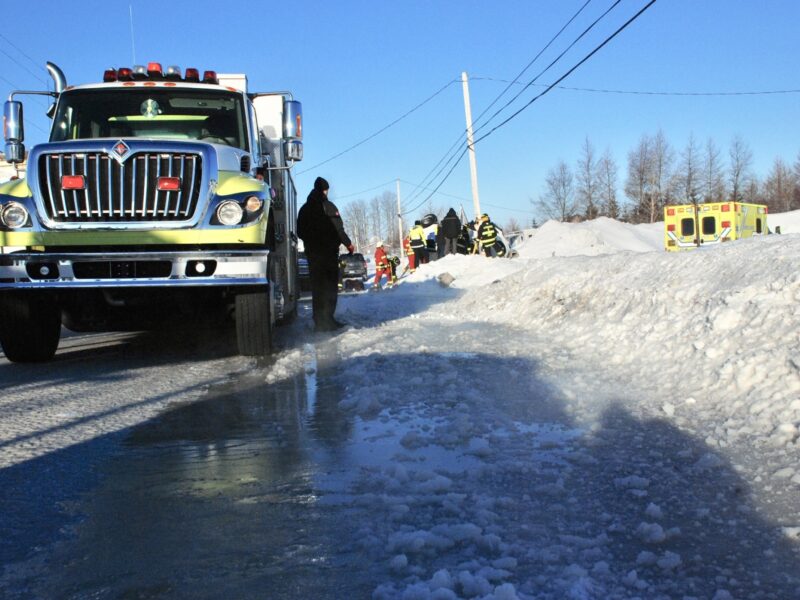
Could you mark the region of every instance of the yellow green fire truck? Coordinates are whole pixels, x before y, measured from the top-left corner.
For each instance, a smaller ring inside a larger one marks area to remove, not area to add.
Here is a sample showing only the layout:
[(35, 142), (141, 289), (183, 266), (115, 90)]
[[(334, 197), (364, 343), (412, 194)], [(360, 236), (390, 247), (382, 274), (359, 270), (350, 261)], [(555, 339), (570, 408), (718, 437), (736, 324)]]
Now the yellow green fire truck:
[(28, 93), (54, 97), (48, 115), (53, 119), (48, 142), (33, 147), (27, 156), (27, 177), (0, 185), (0, 343), (8, 360), (21, 362), (49, 360), (56, 353), (62, 325), (76, 331), (143, 329), (176, 322), (196, 327), (233, 314), (239, 351), (245, 355), (263, 355), (271, 352), (273, 324), (291, 319), (297, 312), (296, 191), (290, 167), (302, 158), (302, 107), (288, 92), (248, 93), (246, 76), (168, 67), (165, 71), (159, 63), (106, 70), (101, 83), (68, 87), (63, 73), (54, 63), (46, 63), (56, 88), (51, 92), (13, 91), (3, 107), (6, 160), (19, 164), (25, 157), (22, 103), (14, 98)]
[(678, 251), (713, 245), (767, 233), (767, 209), (765, 205), (736, 202), (675, 205), (666, 206), (664, 210), (665, 236), (665, 249), (669, 251)]

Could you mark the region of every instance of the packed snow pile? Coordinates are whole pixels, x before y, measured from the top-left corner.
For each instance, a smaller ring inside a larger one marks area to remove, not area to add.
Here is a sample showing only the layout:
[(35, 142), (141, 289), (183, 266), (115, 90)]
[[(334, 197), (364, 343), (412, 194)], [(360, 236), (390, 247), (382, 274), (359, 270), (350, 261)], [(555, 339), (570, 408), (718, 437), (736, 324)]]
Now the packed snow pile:
[(591, 255), (609, 254), (621, 251), (646, 252), (663, 249), (663, 223), (633, 225), (602, 217), (594, 220), (573, 224), (550, 220), (535, 230), (526, 230), (526, 240), (517, 248), (522, 258), (540, 258), (560, 256)]
[(775, 232), (779, 226), (781, 234), (800, 233), (800, 210), (796, 210), (784, 213), (777, 213), (768, 215), (768, 225), (770, 230)]
[[(339, 408), (361, 418), (368, 459), (353, 486), (363, 550), (378, 559), (386, 581), (375, 589), (373, 598), (502, 598), (799, 597), (800, 507), (800, 235), (788, 232), (793, 215), (787, 215), (785, 232), (677, 254), (661, 250), (661, 224), (632, 228), (605, 219), (577, 225), (547, 224), (524, 245), (518, 260), (451, 255), (422, 267), (393, 290), (342, 299), (340, 315), (359, 326), (336, 337), (344, 368), (332, 376), (345, 392)], [(436, 281), (445, 272), (454, 279), (446, 289)]]

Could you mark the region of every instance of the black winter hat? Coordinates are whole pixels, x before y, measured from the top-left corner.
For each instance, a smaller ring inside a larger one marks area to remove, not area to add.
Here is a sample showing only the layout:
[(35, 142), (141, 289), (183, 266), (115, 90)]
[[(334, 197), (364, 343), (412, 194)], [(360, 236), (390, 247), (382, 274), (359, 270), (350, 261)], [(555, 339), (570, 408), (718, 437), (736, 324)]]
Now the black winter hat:
[(324, 191), (329, 189), (329, 183), (325, 179), (321, 177), (317, 177), (314, 183), (314, 189), (320, 191)]

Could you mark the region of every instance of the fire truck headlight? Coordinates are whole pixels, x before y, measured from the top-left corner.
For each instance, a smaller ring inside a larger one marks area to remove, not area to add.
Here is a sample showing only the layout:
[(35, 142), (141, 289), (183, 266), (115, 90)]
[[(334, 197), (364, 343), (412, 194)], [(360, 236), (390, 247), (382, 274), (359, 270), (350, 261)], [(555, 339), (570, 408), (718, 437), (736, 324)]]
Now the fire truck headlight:
[(237, 225), (241, 222), (244, 212), (239, 203), (234, 201), (225, 201), (219, 205), (216, 212), (217, 218), (222, 225), (232, 226), (233, 225)]
[(245, 205), (247, 211), (251, 213), (257, 212), (263, 205), (263, 201), (259, 198), (255, 196), (251, 196), (247, 198)]
[(25, 226), (28, 221), (29, 215), (25, 207), (20, 204), (15, 202), (11, 202), (4, 207), (0, 213), (0, 223), (11, 229), (16, 229)]

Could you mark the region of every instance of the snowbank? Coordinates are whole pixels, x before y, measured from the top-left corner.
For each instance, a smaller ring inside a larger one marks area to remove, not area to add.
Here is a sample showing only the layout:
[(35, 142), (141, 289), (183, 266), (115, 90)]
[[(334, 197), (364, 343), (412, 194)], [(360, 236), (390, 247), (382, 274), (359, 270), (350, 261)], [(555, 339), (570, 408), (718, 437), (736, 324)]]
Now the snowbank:
[[(771, 575), (793, 566), (800, 551), (798, 489), (800, 482), (800, 234), (766, 236), (684, 253), (663, 252), (660, 223), (634, 227), (603, 219), (576, 225), (546, 223), (513, 260), (454, 255), (424, 266), (391, 291), (343, 299), (343, 317), (364, 326), (339, 336), (337, 347), (347, 365), (340, 381), (347, 394), (339, 406), (362, 417), (381, 446), (367, 452), (381, 463), (365, 468), (359, 488), (372, 491), (364, 502), (385, 519), (370, 524), (369, 553), (384, 557), (393, 578), (375, 589), (373, 598), (747, 597), (763, 586), (792, 595), (799, 581)], [(725, 552), (743, 538), (754, 544), (741, 554)], [(455, 279), (447, 288), (438, 282), (445, 272)], [(777, 539), (794, 543), (786, 555)], [(743, 570), (741, 578), (723, 575)]]

